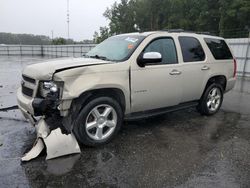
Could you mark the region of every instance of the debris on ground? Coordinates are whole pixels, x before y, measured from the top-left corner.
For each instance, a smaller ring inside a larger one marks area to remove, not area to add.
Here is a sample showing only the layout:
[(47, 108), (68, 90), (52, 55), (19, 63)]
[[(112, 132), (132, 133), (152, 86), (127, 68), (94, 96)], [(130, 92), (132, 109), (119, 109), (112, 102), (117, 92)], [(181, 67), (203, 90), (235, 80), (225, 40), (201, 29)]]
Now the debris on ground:
[(25, 162), (35, 158), (38, 157), (39, 154), (43, 151), (44, 147), (44, 146), (43, 142), (41, 138), (38, 138), (35, 142), (31, 150), (24, 155), (21, 159), (21, 161)]
[(33, 146), (30, 151), (25, 154), (21, 159), (21, 161), (26, 162), (31, 160), (39, 156), (39, 155), (46, 147), (47, 155), (46, 160), (52, 159), (58, 157), (81, 152), (80, 148), (76, 139), (72, 132), (72, 134), (65, 135), (67, 134), (62, 134), (60, 128), (50, 131), (50, 130), (46, 123), (44, 119), (42, 117), (35, 126), (37, 133), (37, 138)]

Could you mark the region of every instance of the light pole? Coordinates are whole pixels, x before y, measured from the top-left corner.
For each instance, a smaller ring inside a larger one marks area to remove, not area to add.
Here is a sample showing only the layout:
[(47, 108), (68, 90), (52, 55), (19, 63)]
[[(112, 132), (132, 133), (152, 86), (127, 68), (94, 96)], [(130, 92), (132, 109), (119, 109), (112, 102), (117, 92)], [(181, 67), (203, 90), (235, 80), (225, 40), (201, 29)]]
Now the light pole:
[(69, 14), (69, 0), (67, 0), (67, 30), (68, 40), (70, 38), (69, 29), (69, 21), (70, 23)]
[(51, 30), (51, 36), (53, 42), (53, 30)]

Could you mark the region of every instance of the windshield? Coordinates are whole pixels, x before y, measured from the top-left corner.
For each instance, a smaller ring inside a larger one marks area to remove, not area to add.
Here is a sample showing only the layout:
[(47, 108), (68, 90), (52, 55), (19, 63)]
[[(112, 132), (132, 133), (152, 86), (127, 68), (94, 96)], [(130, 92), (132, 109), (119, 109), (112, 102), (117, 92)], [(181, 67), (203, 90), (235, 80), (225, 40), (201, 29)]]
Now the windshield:
[(125, 35), (121, 36), (114, 36), (107, 39), (98, 45), (89, 52), (86, 55), (86, 57), (101, 59), (105, 60), (116, 61), (123, 61), (128, 59), (134, 51), (136, 48), (145, 37), (144, 36), (134, 35), (129, 35), (123, 36)]

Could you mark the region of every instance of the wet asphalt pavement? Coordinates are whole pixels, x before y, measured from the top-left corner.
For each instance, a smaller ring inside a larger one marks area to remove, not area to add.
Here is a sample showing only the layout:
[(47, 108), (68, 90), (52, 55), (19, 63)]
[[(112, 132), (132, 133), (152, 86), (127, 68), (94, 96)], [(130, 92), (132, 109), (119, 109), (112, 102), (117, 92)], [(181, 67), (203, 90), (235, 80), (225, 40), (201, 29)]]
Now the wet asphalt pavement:
[[(125, 122), (121, 131), (111, 143), (98, 148), (81, 147), (82, 153), (59, 158), (53, 160), (45, 161), (45, 153), (33, 161), (21, 164), (20, 158), (32, 145), (35, 139), (34, 129), (24, 120), (18, 110), (12, 109), (6, 111), (0, 110), (0, 187), (127, 187), (209, 187), (213, 188), (250, 187), (250, 81), (239, 79), (234, 90), (226, 94), (222, 108), (217, 114), (211, 117), (202, 116), (192, 108), (187, 110), (170, 113), (163, 116), (136, 122)], [(33, 57), (0, 57), (0, 109), (17, 105), (15, 93), (20, 83), (21, 75), (21, 69), (28, 64), (41, 61), (47, 58)]]

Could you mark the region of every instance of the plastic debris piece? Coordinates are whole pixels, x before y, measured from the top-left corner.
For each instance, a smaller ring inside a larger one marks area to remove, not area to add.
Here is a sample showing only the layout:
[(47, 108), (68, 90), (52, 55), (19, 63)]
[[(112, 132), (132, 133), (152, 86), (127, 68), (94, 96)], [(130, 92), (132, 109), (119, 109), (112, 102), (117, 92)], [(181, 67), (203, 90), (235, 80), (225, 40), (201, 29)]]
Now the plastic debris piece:
[(42, 117), (37, 124), (35, 126), (37, 134), (37, 137), (44, 138), (45, 138), (50, 134), (50, 130), (45, 121)]
[(67, 134), (69, 135), (63, 134), (62, 135), (60, 128), (56, 128), (58, 129), (53, 130), (48, 137), (44, 138), (44, 140), (47, 150), (47, 155), (46, 160), (70, 154), (79, 153), (81, 152), (77, 141), (74, 135), (72, 134)]
[(21, 159), (21, 161), (30, 161), (30, 160), (35, 158), (42, 152), (46, 145), (47, 153), (47, 155), (46, 160), (59, 157), (62, 156), (77, 153), (81, 153), (80, 148), (76, 139), (73, 133), (67, 135), (62, 133), (60, 128), (54, 129), (56, 130), (51, 131), (47, 125), (47, 124), (43, 118), (41, 118), (37, 123), (35, 126), (37, 134), (37, 138), (31, 150), (24, 155)]
[(44, 148), (44, 144), (41, 138), (37, 138), (37, 139), (34, 144), (31, 150), (24, 155), (21, 159), (21, 161), (25, 162), (30, 161), (30, 160), (35, 158), (42, 152)]

